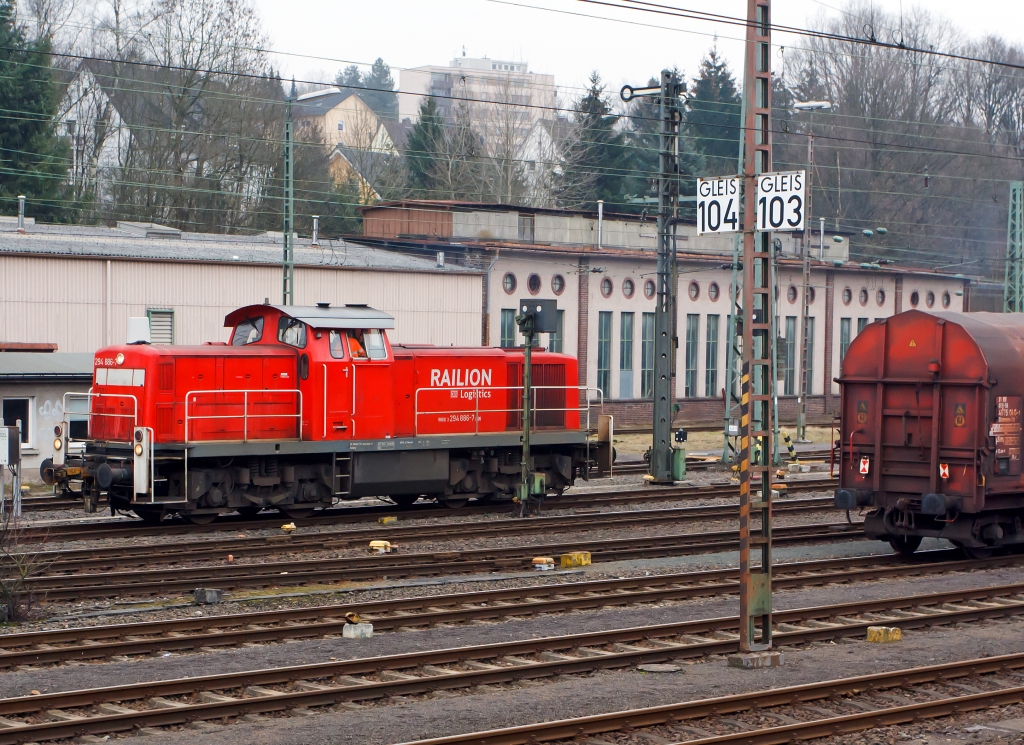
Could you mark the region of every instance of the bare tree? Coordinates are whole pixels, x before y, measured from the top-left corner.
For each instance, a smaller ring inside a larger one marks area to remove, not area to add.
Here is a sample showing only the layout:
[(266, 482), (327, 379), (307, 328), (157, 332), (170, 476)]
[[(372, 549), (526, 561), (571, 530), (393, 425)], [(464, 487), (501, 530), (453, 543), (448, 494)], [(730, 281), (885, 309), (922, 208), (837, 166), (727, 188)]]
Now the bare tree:
[(34, 577), (43, 574), (52, 561), (34, 547), (35, 542), (28, 540), (24, 529), (11, 507), (7, 506), (0, 518), (0, 610), (6, 610), (6, 620), (13, 622), (24, 622), (34, 617), (39, 598), (32, 588), (30, 580)]

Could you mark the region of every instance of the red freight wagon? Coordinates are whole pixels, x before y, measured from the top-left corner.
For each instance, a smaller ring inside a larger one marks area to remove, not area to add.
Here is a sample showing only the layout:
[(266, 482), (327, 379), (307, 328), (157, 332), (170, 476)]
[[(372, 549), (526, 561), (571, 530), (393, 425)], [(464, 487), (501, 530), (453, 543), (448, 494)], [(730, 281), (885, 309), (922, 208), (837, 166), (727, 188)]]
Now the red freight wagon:
[[(56, 457), (42, 466), (43, 479), (67, 487), (70, 480), (81, 480), (85, 505), (92, 510), (104, 493), (113, 509), (131, 510), (146, 519), (157, 520), (170, 513), (183, 513), (200, 522), (234, 510), (251, 514), (270, 506), (297, 517), (340, 500), (380, 494), (406, 505), (423, 496), (454, 506), (469, 500), (510, 497), (519, 481), (523, 352), (519, 350), (390, 345), (386, 331), (394, 326), (392, 316), (361, 305), (334, 307), (324, 303), (314, 307), (255, 305), (239, 309), (225, 317), (231, 340), (196, 347), (136, 344), (106, 348), (96, 353), (94, 384), (88, 392), (67, 394), (66, 410), (75, 411), (74, 399), (81, 399), (88, 416), (88, 438), (83, 457), (67, 456), (70, 421), (57, 428)], [(589, 408), (581, 405), (576, 358), (537, 350), (533, 355), (532, 469), (544, 475), (548, 492), (558, 495), (587, 469)]]
[(927, 313), (913, 310), (868, 325), (851, 344), (844, 359), (840, 379), (842, 403), (840, 484), (834, 497), (837, 508), (869, 508), (865, 524), (867, 536), (889, 541), (899, 552), (911, 554), (926, 536), (946, 538), (973, 555), (986, 555), (999, 546), (1024, 542), (1024, 476), (1021, 458), (1022, 401), (1024, 397), (1024, 318), (1019, 314), (975, 313)]

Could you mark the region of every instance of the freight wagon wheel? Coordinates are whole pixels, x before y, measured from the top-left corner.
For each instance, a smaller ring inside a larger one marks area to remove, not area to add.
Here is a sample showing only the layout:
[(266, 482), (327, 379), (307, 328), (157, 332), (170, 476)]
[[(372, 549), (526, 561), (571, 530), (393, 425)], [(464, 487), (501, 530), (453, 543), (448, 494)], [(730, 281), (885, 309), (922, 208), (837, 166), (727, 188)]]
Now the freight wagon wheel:
[(995, 548), (982, 547), (959, 546), (966, 557), (973, 560), (981, 560), (989, 558), (994, 554)]
[(206, 525), (212, 523), (218, 517), (218, 513), (188, 513), (186, 516), (187, 520), (193, 524), (198, 525)]
[(309, 517), (315, 512), (315, 507), (280, 506), (279, 509), (284, 515), (292, 519), (304, 519)]
[(406, 509), (410, 508), (419, 499), (419, 495), (393, 495), (388, 497), (394, 503), (401, 508)]
[(890, 546), (898, 553), (903, 556), (911, 557), (920, 546), (922, 541), (922, 536), (890, 536), (888, 539)]

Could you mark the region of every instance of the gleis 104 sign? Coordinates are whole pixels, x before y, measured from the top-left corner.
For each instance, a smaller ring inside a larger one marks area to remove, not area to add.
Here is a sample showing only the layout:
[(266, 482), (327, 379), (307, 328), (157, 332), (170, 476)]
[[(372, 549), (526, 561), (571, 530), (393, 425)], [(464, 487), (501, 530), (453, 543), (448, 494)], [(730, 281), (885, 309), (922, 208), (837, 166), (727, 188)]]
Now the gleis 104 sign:
[(697, 234), (736, 232), (740, 230), (739, 212), (741, 179), (738, 177), (722, 178), (698, 179), (697, 190)]

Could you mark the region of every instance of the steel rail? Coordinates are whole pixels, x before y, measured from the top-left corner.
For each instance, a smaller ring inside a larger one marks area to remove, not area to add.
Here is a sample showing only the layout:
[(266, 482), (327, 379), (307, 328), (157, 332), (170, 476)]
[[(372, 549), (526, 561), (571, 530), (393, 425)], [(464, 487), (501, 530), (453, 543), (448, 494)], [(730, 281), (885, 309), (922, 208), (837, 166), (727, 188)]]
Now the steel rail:
[[(278, 513), (265, 513), (252, 521), (229, 515), (207, 525), (198, 525), (177, 521), (154, 525), (116, 520), (84, 524), (63, 524), (44, 526), (26, 526), (19, 529), (18, 537), (21, 542), (65, 541), (172, 535), (190, 535), (210, 532), (266, 529), (280, 524), (284, 516)], [(694, 499), (734, 498), (739, 494), (736, 485), (715, 485), (585, 492), (551, 499), (547, 504), (549, 509), (573, 509)], [(404, 519), (424, 517), (431, 518), (508, 512), (512, 503), (495, 503), (453, 508), (424, 503), (403, 509), (395, 505), (352, 507), (338, 507), (321, 511), (308, 518), (286, 518), (299, 527), (375, 521), (382, 516), (401, 514)], [(837, 485), (836, 479), (814, 479), (785, 482), (788, 493), (829, 490)]]
[[(836, 701), (839, 697), (863, 695), (930, 684), (941, 684), (954, 679), (1000, 673), (1014, 674), (1024, 668), (1024, 655), (1012, 654), (887, 672), (666, 705), (450, 736), (410, 741), (399, 745), (524, 745), (661, 725), (671, 725), (693, 720), (777, 707), (791, 707), (823, 700)], [(772, 745), (860, 731), (881, 726), (894, 725), (1017, 703), (1024, 699), (1024, 686), (1004, 687), (1000, 689), (926, 701), (846, 715), (708, 737), (687, 738), (684, 745), (703, 745), (736, 743)]]
[[(510, 519), (428, 525), (395, 525), (382, 527), (325, 531), (310, 533), (168, 543), (151, 543), (106, 547), (99, 552), (94, 548), (31, 552), (33, 561), (46, 568), (46, 574), (117, 568), (130, 564), (134, 567), (199, 561), (222, 560), (229, 553), (236, 559), (269, 555), (363, 548), (374, 539), (428, 541), (596, 530), (728, 519), (735, 515), (737, 504), (535, 517), (527, 521)], [(832, 497), (785, 500), (774, 502), (778, 514), (800, 514), (834, 510)], [(0, 573), (16, 566), (18, 554), (0, 557)]]
[[(231, 646), (246, 643), (278, 643), (286, 639), (320, 638), (342, 632), (345, 612), (356, 612), (379, 631), (554, 613), (733, 594), (737, 589), (738, 571), (732, 568), (634, 578), (546, 584), (542, 586), (480, 591), (259, 612), (165, 620), (0, 635), (0, 670), (26, 664), (36, 665), (81, 660)], [(777, 565), (774, 569), (776, 589), (788, 589), (891, 578), (895, 569), (901, 578), (1021, 565), (1024, 557), (1005, 557), (983, 560), (948, 560), (954, 551), (935, 551), (913, 564), (894, 555), (832, 559)]]
[[(739, 649), (736, 616), (649, 626), (312, 664), (0, 699), (0, 745), (122, 732), (141, 727), (175, 725), (198, 721), (395, 696), (624, 667), (636, 664), (731, 653)], [(804, 608), (775, 613), (779, 629), (774, 638), (781, 644), (797, 644), (863, 635), (870, 625), (897, 621), (904, 630), (1024, 614), (1024, 583), (1010, 585)], [(1005, 657), (997, 669), (1024, 667), (1023, 654)], [(141, 702), (153, 708), (138, 710), (122, 705)], [(270, 690), (267, 685), (289, 686), (289, 690)], [(189, 697), (189, 701), (172, 701), (166, 697)], [(28, 721), (12, 720), (12, 716), (28, 717)], [(44, 712), (50, 721), (36, 721)]]
[[(331, 559), (312, 558), (304, 560), (247, 564), (228, 563), (195, 567), (178, 567), (64, 575), (45, 575), (30, 577), (21, 582), (24, 589), (47, 601), (189, 592), (202, 585), (231, 589), (400, 578), (489, 571), (521, 571), (529, 569), (535, 556), (554, 556), (574, 551), (590, 551), (595, 562), (698, 554), (737, 549), (739, 536), (732, 531), (645, 536), (640, 538), (586, 541), (396, 555), (350, 556)], [(851, 532), (859, 526), (841, 523), (799, 525), (776, 528), (773, 540), (776, 545), (863, 540), (863, 534)]]

